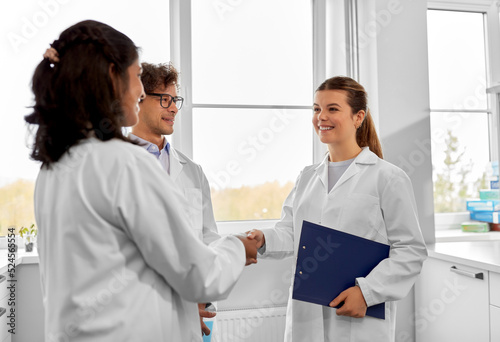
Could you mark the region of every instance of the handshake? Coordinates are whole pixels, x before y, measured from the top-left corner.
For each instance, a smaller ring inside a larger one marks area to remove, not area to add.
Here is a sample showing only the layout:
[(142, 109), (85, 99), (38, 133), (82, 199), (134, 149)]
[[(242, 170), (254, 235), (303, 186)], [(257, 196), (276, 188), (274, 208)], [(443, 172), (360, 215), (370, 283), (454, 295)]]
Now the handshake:
[(265, 243), (265, 237), (262, 231), (255, 229), (242, 233), (234, 235), (241, 240), (245, 248), (246, 254), (246, 265), (257, 263), (257, 250), (262, 247)]

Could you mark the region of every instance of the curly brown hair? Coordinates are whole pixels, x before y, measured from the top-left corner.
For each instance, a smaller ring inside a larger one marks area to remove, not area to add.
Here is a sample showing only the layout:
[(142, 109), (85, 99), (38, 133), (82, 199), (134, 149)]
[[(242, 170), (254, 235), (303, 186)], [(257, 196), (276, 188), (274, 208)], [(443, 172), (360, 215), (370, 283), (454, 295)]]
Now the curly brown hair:
[(151, 93), (155, 91), (159, 86), (167, 87), (171, 85), (178, 87), (178, 78), (179, 74), (177, 70), (175, 69), (171, 63), (152, 64), (148, 63), (142, 63), (142, 73), (141, 78), (144, 88), (145, 93)]

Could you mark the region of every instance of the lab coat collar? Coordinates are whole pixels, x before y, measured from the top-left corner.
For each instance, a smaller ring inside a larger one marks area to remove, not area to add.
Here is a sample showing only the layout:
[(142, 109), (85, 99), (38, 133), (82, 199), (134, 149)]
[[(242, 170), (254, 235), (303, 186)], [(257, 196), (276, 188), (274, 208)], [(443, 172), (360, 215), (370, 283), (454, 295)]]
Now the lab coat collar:
[[(331, 192), (333, 191), (355, 175), (360, 171), (358, 164), (375, 164), (379, 157), (369, 150), (369, 147), (363, 147), (361, 151), (341, 177), (332, 189)], [(315, 169), (326, 191), (328, 191), (328, 170), (329, 156), (327, 153), (322, 161)]]
[(183, 165), (187, 163), (187, 160), (181, 155), (173, 148), (171, 146), (170, 151), (170, 175), (171, 177), (174, 182), (182, 171), (183, 167)]

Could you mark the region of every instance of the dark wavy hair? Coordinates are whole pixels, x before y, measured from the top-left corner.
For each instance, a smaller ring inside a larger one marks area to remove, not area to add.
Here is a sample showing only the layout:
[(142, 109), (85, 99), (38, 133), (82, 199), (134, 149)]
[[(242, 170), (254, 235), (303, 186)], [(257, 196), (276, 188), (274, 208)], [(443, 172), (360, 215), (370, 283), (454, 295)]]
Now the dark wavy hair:
[[(125, 141), (129, 141), (123, 134), (121, 128), (124, 116), (120, 100), (129, 83), (127, 69), (138, 57), (138, 49), (130, 38), (106, 24), (97, 21), (87, 20), (78, 23), (63, 31), (51, 45), (58, 53), (59, 62), (54, 63), (47, 58), (43, 59), (36, 68), (32, 81), (32, 90), (35, 96), (34, 112), (24, 117), (27, 123), (38, 126), (35, 135), (31, 155), (33, 159), (42, 162), (42, 167), (50, 167), (50, 164), (58, 161), (64, 153), (81, 140), (94, 136), (103, 141), (117, 138)], [(111, 64), (122, 82), (118, 85), (114, 84), (110, 74)]]
[(356, 132), (356, 138), (357, 144), (361, 147), (368, 146), (370, 150), (376, 154), (379, 158), (383, 159), (382, 149), (368, 105), (368, 96), (363, 86), (353, 79), (345, 76), (337, 76), (325, 80), (315, 91), (332, 90), (344, 90), (347, 94), (347, 101), (352, 111), (353, 115), (362, 110), (366, 113), (365, 117), (361, 125)]

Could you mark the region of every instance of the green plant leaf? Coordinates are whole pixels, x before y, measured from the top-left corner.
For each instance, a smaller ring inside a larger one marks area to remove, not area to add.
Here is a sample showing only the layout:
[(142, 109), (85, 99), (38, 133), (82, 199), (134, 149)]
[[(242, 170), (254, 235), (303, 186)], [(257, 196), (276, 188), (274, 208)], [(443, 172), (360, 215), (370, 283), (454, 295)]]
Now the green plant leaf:
[(19, 231), (20, 236), (23, 237), (24, 237), (24, 234), (28, 234), (28, 228), (27, 228), (23, 226)]

